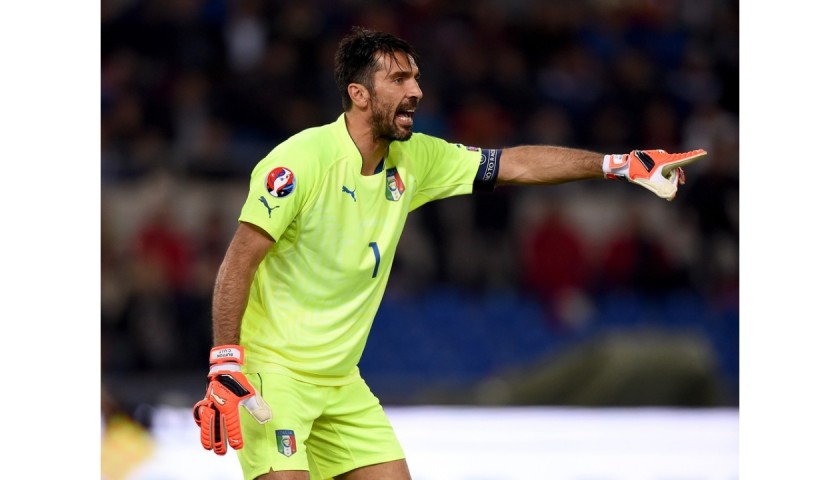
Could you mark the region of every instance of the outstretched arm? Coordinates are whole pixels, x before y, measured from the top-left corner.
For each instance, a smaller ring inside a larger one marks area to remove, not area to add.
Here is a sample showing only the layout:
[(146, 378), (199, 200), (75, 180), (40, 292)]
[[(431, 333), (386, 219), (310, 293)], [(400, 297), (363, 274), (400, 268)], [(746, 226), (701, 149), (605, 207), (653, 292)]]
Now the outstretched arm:
[(275, 242), (268, 234), (251, 224), (242, 222), (236, 231), (219, 270), (215, 285), (212, 306), (212, 314), (214, 345), (238, 345), (242, 319), (248, 300), (251, 283), (258, 266)]
[(557, 184), (577, 180), (603, 178), (604, 174), (602, 167), (604, 154), (571, 148), (550, 146), (519, 146), (504, 149), (499, 165), (498, 182), (504, 184)]
[(685, 175), (681, 167), (689, 164), (707, 155), (703, 148), (683, 153), (670, 154), (662, 150), (635, 150), (627, 154), (609, 155), (578, 149), (552, 146), (520, 146), (503, 149), (499, 164), (498, 182), (510, 184), (557, 184), (577, 180), (604, 178), (613, 179), (622, 178), (644, 187), (660, 197), (670, 201), (675, 197), (679, 185), (685, 182)]

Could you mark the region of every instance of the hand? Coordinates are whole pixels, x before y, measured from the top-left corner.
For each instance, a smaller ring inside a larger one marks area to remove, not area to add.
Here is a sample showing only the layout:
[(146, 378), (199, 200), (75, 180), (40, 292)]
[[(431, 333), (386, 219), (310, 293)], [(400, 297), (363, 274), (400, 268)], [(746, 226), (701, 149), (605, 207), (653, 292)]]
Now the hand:
[(629, 181), (640, 185), (653, 192), (660, 197), (670, 201), (676, 196), (678, 186), (685, 183), (685, 173), (681, 167), (702, 158), (707, 153), (703, 148), (683, 153), (670, 154), (662, 150), (635, 150), (629, 154), (617, 155), (605, 155), (603, 169), (607, 179), (625, 178)]
[(237, 345), (225, 345), (212, 348), (210, 354), (210, 367), (205, 398), (195, 404), (193, 410), (194, 420), (199, 427), (202, 446), (208, 450), (212, 450), (219, 455), (225, 455), (228, 443), (235, 449), (241, 449), (243, 445), (240, 425), (239, 408), (240, 402), (259, 423), (263, 424), (271, 419), (272, 413), (269, 406), (249, 382), (241, 370), (244, 359), (244, 349)]

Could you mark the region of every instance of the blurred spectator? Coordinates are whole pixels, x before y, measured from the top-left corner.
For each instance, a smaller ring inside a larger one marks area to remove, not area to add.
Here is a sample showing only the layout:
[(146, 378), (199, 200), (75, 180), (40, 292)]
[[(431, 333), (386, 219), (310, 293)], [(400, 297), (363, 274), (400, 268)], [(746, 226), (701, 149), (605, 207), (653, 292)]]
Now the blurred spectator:
[(149, 215), (137, 232), (134, 248), (133, 257), (138, 259), (145, 268), (160, 270), (165, 288), (180, 291), (185, 290), (188, 286), (192, 256), (190, 242), (178, 228), (177, 219), (173, 216), (172, 206), (162, 201)]
[(660, 76), (659, 66), (654, 63), (645, 50), (629, 46), (625, 46), (615, 51), (615, 60), (610, 65), (610, 81), (613, 88), (609, 95), (609, 101), (617, 104), (627, 111), (637, 111), (643, 109), (652, 99), (661, 94), (661, 87), (663, 80)]
[(642, 148), (656, 148), (665, 150), (669, 152), (679, 152), (681, 147), (680, 132), (681, 120), (673, 105), (662, 99), (654, 99), (647, 103), (641, 113), (642, 117), (641, 134), (638, 144)]
[(593, 149), (606, 152), (621, 152), (626, 149), (625, 145), (636, 144), (632, 137), (636, 123), (634, 119), (638, 116), (637, 111), (632, 114), (614, 105), (607, 105), (592, 111), (592, 117), (588, 123), (584, 136), (586, 144), (592, 145)]
[(686, 186), (685, 205), (689, 206), (691, 217), (695, 220), (699, 236), (697, 257), (701, 259), (692, 272), (696, 286), (720, 301), (738, 305), (739, 191), (739, 149), (737, 116), (712, 101), (698, 102), (686, 123), (683, 132), (683, 143), (691, 142), (706, 145), (709, 152), (708, 161), (699, 166), (698, 172)]
[(206, 216), (196, 232), (194, 243), (194, 259), (191, 266), (189, 288), (179, 297), (178, 308), (178, 335), (181, 340), (182, 366), (204, 367), (206, 363), (205, 353), (212, 347), (212, 330), (210, 324), (212, 312), (212, 295), (217, 273), (233, 233), (233, 226), (226, 222), (230, 219), (219, 210), (211, 210)]
[(583, 239), (568, 222), (559, 208), (546, 203), (542, 214), (531, 228), (523, 234), (519, 251), (522, 285), (528, 294), (536, 296), (543, 307), (548, 321), (553, 327), (561, 329), (573, 327), (581, 320), (578, 308), (587, 304), (586, 293), (590, 285), (590, 275), (589, 252)]
[(179, 158), (184, 158), (190, 163), (194, 157), (201, 155), (203, 145), (207, 140), (207, 134), (212, 115), (208, 98), (210, 94), (209, 79), (199, 71), (184, 71), (174, 79), (171, 100), (171, 120), (174, 131), (172, 147)]
[(733, 113), (725, 110), (718, 104), (714, 102), (698, 102), (686, 120), (681, 135), (683, 147), (687, 145), (704, 145), (712, 162), (705, 162), (696, 165), (698, 174), (703, 174), (707, 170), (711, 170), (711, 175), (716, 176), (725, 175), (731, 177), (737, 177), (738, 172), (739, 140), (739, 128), (737, 116)]
[(604, 94), (604, 83), (607, 79), (605, 72), (599, 58), (583, 46), (571, 44), (560, 50), (556, 50), (552, 56), (542, 65), (536, 73), (537, 84), (543, 97), (569, 110), (572, 114), (582, 115), (595, 106)]
[(530, 115), (524, 132), (526, 142), (533, 144), (556, 145), (570, 145), (573, 143), (574, 133), (571, 119), (563, 109), (547, 105), (544, 105)]
[(119, 355), (126, 358), (134, 368), (159, 368), (179, 363), (184, 352), (181, 348), (182, 341), (179, 316), (179, 303), (191, 286), (191, 270), (194, 260), (189, 241), (179, 229), (170, 204), (164, 195), (157, 203), (136, 232), (131, 248), (128, 252), (130, 286), (124, 309), (121, 313), (120, 328), (132, 344)]
[(179, 365), (181, 360), (181, 341), (178, 329), (179, 322), (177, 301), (178, 291), (172, 288), (168, 273), (161, 263), (133, 256), (131, 268), (131, 287), (122, 318), (123, 328), (130, 340), (129, 350), (120, 353), (130, 357), (131, 367), (140, 370), (168, 369), (173, 365)]
[(257, 66), (265, 54), (268, 31), (266, 27), (263, 6), (263, 2), (256, 0), (244, 0), (230, 3), (233, 10), (228, 17), (225, 27), (225, 34), (228, 62), (232, 71), (237, 72), (249, 72)]
[(110, 212), (103, 206), (101, 228), (101, 263), (100, 268), (101, 280), (101, 359), (104, 370), (129, 370), (135, 367), (131, 354), (132, 344), (131, 338), (124, 322), (123, 315), (128, 301), (130, 280), (126, 267), (125, 252), (122, 251), (116, 238)]
[(737, 157), (724, 155), (725, 149), (719, 149), (718, 154), (709, 159), (704, 175), (696, 177), (685, 193), (686, 203), (691, 206), (700, 236), (698, 258), (702, 259), (693, 271), (696, 286), (720, 301), (737, 304), (738, 290), (738, 249), (739, 242), (738, 213), (739, 181), (737, 175)]
[(475, 91), (468, 91), (459, 101), (451, 113), (452, 137), (453, 141), (467, 145), (494, 148), (505, 146), (511, 142), (514, 132), (514, 126), (513, 119), (496, 100), (486, 94)]
[(637, 208), (631, 207), (626, 210), (621, 226), (606, 244), (602, 260), (597, 270), (599, 277), (599, 289), (607, 291), (636, 292), (646, 295), (662, 295), (686, 286), (686, 280), (669, 253), (647, 221), (647, 215)]
[(716, 102), (721, 99), (723, 92), (722, 85), (717, 73), (714, 69), (713, 59), (705, 45), (695, 43), (685, 50), (678, 69), (670, 71), (666, 79), (669, 92), (678, 100), (679, 107), (684, 110), (695, 104), (702, 103)]

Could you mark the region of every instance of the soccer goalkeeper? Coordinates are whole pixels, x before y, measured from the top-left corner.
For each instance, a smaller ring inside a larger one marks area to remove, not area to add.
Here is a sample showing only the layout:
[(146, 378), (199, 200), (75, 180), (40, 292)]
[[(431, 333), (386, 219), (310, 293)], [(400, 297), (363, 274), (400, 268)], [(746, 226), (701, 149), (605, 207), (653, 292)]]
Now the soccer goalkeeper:
[(230, 447), (236, 450), (245, 479), (410, 479), (404, 454), (380, 403), (362, 379), (357, 367), (391, 270), (398, 241), (409, 213), (427, 202), (479, 191), (492, 191), (496, 184), (553, 184), (586, 179), (622, 179), (648, 189), (665, 200), (672, 200), (685, 179), (682, 167), (706, 155), (703, 150), (672, 154), (659, 150), (637, 150), (616, 155), (555, 146), (522, 146), (499, 149), (465, 146), (412, 131), (414, 114), (422, 98), (416, 52), (406, 41), (386, 33), (356, 28), (340, 42), (335, 58), (335, 77), (345, 111), (333, 123), (302, 131), (275, 147), (253, 170), (238, 227), (219, 270), (213, 298), (213, 340), (206, 396), (193, 408), (203, 447), (221, 455)]

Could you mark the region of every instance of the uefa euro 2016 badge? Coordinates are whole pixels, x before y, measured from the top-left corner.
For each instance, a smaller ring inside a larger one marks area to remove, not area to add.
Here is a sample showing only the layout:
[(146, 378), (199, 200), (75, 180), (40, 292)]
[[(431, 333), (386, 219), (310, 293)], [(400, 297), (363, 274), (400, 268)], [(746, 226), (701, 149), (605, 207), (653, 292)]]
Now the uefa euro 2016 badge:
[(266, 178), (265, 185), (266, 188), (271, 195), (275, 197), (284, 197), (289, 195), (294, 191), (296, 184), (296, 178), (291, 170), (285, 167), (277, 167), (270, 171)]
[(295, 435), (293, 430), (276, 430), (277, 451), (290, 458), (296, 451), (296, 444)]
[(386, 198), (390, 201), (398, 201), (405, 190), (405, 187), (395, 166), (386, 170)]

